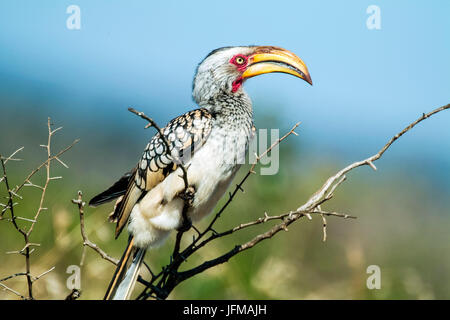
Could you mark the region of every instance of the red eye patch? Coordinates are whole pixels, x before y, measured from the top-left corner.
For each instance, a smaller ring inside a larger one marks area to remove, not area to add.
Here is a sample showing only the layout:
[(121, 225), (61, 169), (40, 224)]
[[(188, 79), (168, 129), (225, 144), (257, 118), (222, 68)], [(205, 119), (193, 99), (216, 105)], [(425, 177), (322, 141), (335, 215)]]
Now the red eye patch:
[(238, 70), (241, 71), (245, 70), (246, 66), (247, 66), (248, 58), (247, 56), (241, 54), (237, 54), (231, 58), (229, 62), (234, 65), (237, 66)]

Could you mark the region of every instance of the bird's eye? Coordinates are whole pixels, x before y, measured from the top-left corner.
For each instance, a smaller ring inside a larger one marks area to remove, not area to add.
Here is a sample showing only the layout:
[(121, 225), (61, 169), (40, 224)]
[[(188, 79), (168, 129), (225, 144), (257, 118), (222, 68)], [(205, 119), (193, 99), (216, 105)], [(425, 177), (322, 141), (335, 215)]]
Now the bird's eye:
[(245, 63), (245, 59), (243, 57), (239, 56), (235, 58), (235, 60), (236, 64), (241, 65)]
[(230, 63), (238, 67), (238, 70), (240, 70), (245, 67), (248, 61), (248, 59), (245, 55), (239, 54), (234, 56), (229, 60), (229, 64)]

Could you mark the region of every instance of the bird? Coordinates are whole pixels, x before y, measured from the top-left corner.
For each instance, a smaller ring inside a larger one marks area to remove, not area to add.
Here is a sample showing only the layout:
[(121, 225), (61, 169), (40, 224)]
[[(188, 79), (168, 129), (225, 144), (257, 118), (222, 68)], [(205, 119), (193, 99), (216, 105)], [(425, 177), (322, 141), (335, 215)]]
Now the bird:
[(183, 177), (183, 166), (190, 186), (194, 191), (186, 214), (191, 223), (198, 221), (209, 214), (226, 191), (241, 165), (250, 144), (255, 135), (252, 101), (242, 86), (247, 79), (267, 73), (283, 73), (293, 75), (313, 85), (306, 65), (297, 55), (283, 48), (272, 46), (222, 46), (212, 51), (198, 64), (193, 81), (192, 96), (197, 108), (173, 119), (151, 138), (135, 168), (124, 175), (108, 189), (92, 198), (89, 203), (93, 207), (115, 200), (114, 212), (109, 217), (116, 222), (115, 237), (117, 238), (126, 225), (128, 230), (129, 240), (105, 295), (104, 300), (125, 300), (130, 298), (146, 252), (158, 248), (165, 240), (171, 232), (181, 227), (183, 223), (183, 209), (185, 201), (181, 193), (186, 189)]

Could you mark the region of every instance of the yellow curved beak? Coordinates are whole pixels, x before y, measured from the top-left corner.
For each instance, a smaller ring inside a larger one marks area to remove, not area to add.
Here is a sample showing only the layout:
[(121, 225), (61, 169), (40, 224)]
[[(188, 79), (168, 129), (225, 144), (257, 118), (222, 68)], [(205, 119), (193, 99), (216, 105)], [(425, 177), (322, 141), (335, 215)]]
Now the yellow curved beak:
[(290, 74), (300, 78), (312, 85), (312, 81), (306, 65), (301, 59), (291, 52), (282, 48), (265, 46), (263, 47), (258, 47), (255, 53), (249, 56), (249, 60), (247, 68), (242, 75), (243, 80), (252, 77), (263, 74), (277, 72)]

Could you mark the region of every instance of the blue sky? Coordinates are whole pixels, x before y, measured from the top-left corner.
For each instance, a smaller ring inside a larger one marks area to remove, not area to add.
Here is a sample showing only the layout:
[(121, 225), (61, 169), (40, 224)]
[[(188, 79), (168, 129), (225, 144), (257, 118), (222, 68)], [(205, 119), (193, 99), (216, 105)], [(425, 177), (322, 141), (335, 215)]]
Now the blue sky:
[[(279, 74), (266, 75), (249, 80), (245, 85), (254, 100), (256, 124), (262, 108), (277, 110), (286, 130), (297, 121), (302, 121), (301, 132), (312, 149), (329, 154), (340, 154), (346, 161), (371, 154), (390, 137), (422, 113), (450, 102), (450, 1), (361, 1), (299, 1), (178, 1), (55, 1), (37, 1), (3, 0), (0, 5), (0, 91), (14, 97), (37, 95), (45, 101), (57, 101), (60, 108), (90, 114), (107, 111), (119, 122), (125, 107), (131, 105), (141, 107), (149, 114), (157, 113), (164, 122), (194, 106), (191, 97), (191, 83), (196, 64), (212, 49), (227, 45), (265, 44), (284, 47), (299, 55), (308, 66), (314, 83), (313, 88), (295, 78)], [(432, 119), (403, 139), (397, 147), (396, 156), (445, 163), (450, 166), (450, 111)], [(373, 3), (381, 8), (381, 30), (368, 30), (366, 26), (366, 8)], [(81, 8), (81, 30), (66, 29), (66, 8), (73, 3)]]

